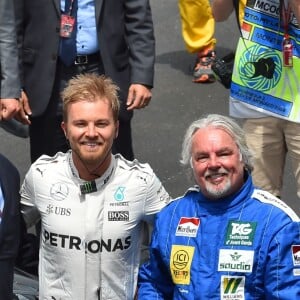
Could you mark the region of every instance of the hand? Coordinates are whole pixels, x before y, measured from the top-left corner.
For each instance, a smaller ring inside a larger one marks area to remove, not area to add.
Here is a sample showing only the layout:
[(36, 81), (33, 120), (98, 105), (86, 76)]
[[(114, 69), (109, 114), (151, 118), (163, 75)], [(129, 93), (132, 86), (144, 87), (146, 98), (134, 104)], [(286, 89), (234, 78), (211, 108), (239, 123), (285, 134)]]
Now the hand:
[(141, 84), (132, 84), (129, 89), (127, 101), (127, 110), (139, 109), (144, 108), (149, 105), (152, 95), (151, 89)]
[(22, 123), (26, 125), (30, 125), (31, 123), (29, 119), (29, 116), (32, 114), (28, 98), (25, 92), (23, 91), (22, 90), (20, 101), (20, 109), (18, 113), (15, 117), (15, 119)]
[(3, 120), (8, 120), (12, 118), (16, 115), (17, 115), (20, 109), (20, 103), (18, 99), (16, 99), (12, 98), (12, 99), (7, 98), (4, 98), (0, 99), (0, 120), (5, 119)]

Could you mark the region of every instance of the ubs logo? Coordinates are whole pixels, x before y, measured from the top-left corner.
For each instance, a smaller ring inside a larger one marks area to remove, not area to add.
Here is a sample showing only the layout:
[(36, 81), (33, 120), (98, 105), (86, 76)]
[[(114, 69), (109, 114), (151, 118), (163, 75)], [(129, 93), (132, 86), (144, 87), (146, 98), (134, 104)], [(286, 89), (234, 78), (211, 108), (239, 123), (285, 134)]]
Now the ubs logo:
[(46, 213), (49, 215), (52, 214), (64, 216), (70, 216), (71, 214), (71, 208), (67, 208), (54, 206), (50, 204), (49, 204), (46, 209)]

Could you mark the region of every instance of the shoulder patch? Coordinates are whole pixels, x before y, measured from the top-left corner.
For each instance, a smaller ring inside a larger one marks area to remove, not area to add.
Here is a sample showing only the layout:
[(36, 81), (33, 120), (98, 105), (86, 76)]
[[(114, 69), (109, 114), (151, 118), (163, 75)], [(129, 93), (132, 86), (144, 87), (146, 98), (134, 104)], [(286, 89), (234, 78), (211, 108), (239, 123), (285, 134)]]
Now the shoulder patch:
[(118, 154), (116, 154), (115, 157), (117, 161), (119, 166), (124, 169), (131, 170), (131, 169), (135, 169), (148, 174), (153, 174), (153, 170), (152, 169), (148, 163), (141, 163), (136, 159), (135, 159), (132, 161), (126, 160), (122, 155)]
[(198, 185), (194, 185), (193, 187), (188, 188), (183, 195), (183, 196), (178, 197), (175, 199), (179, 198), (183, 198), (189, 194), (194, 192), (198, 193), (196, 192), (200, 192), (200, 187)]
[(271, 204), (285, 212), (294, 222), (300, 222), (300, 220), (298, 216), (293, 210), (292, 208), (288, 206), (285, 202), (276, 197), (270, 193), (266, 191), (259, 189), (254, 189), (252, 196), (252, 198), (254, 198), (264, 203), (266, 203)]
[(57, 163), (59, 161), (65, 160), (66, 154), (61, 152), (57, 152), (54, 156), (49, 156), (44, 154), (37, 159), (37, 160), (32, 164), (37, 166), (40, 165), (52, 163)]

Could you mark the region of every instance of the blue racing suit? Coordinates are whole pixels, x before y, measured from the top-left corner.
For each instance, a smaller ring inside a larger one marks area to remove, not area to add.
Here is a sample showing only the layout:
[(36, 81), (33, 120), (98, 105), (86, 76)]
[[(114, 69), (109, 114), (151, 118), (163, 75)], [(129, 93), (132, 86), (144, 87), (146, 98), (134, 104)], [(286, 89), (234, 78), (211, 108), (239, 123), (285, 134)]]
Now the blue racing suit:
[(299, 219), (295, 212), (283, 202), (269, 193), (255, 188), (250, 174), (242, 187), (236, 194), (217, 200), (210, 200), (204, 197), (198, 187), (190, 188), (184, 196), (171, 202), (158, 214), (151, 242), (151, 256), (150, 261), (141, 267), (139, 275), (139, 299), (222, 299), (238, 300), (267, 299), (293, 300), (300, 299), (300, 226)]

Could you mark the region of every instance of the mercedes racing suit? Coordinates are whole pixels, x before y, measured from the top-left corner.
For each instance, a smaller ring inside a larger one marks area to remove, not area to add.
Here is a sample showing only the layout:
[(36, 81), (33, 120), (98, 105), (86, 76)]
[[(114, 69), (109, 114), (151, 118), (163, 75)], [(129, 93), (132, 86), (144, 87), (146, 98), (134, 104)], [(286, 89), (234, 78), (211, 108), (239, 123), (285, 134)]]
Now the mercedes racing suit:
[(43, 156), (34, 163), (27, 174), (21, 189), (22, 205), (24, 209), (24, 217), (30, 224), (33, 215), (41, 216), (41, 236), (39, 274), (40, 299), (73, 300), (113, 299), (132, 300), (135, 294), (138, 270), (140, 259), (140, 248), (143, 237), (144, 221), (152, 223), (155, 214), (169, 201), (169, 196), (160, 182), (148, 164), (141, 164), (136, 161), (130, 162), (118, 155), (112, 157), (112, 161), (108, 169), (102, 177), (87, 183), (81, 180), (73, 163), (70, 151), (65, 154), (59, 153), (53, 157)]
[(154, 299), (180, 299), (257, 300), (268, 299), (293, 300), (300, 299), (300, 225), (298, 216), (284, 203), (267, 192), (254, 188), (250, 175), (241, 190), (232, 196), (218, 200), (207, 200), (198, 188), (191, 188), (183, 197), (172, 202), (158, 214), (152, 238), (150, 253), (151, 257), (150, 263), (142, 265), (139, 276), (139, 299), (149, 300)]

